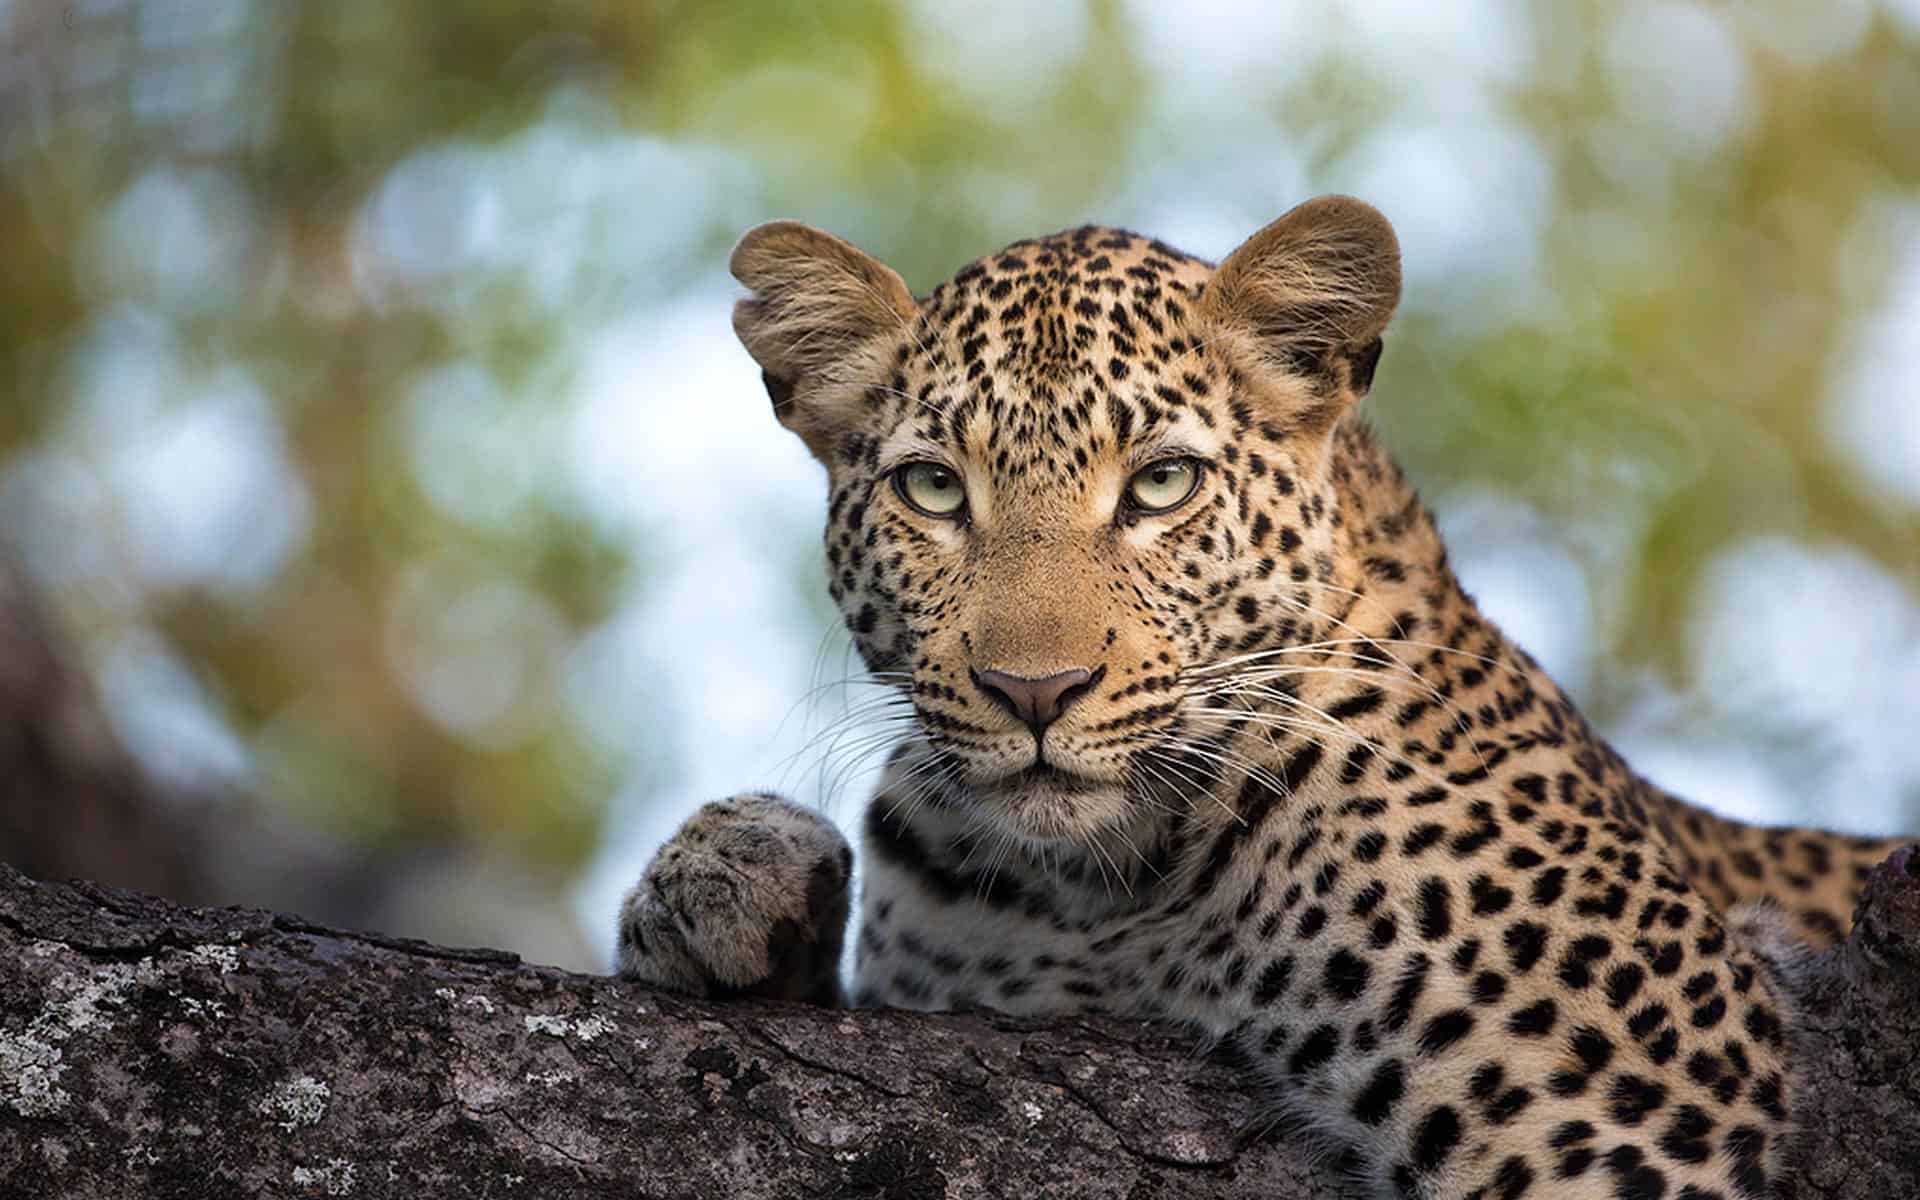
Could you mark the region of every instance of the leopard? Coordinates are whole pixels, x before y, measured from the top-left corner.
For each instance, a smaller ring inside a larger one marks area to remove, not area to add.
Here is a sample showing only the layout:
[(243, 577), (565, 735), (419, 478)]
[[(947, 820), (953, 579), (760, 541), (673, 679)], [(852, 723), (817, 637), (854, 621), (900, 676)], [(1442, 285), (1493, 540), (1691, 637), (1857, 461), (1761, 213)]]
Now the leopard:
[[(892, 749), (865, 815), (856, 927), (850, 844), (825, 815), (773, 792), (747, 792), (702, 806), (649, 862), (618, 915), (618, 974), (689, 995), (1050, 1016), (1099, 1014), (1179, 1024), (1232, 1055), (1284, 1119), (1344, 1156), (1363, 1195), (1458, 1198), (1760, 1198), (1787, 1186), (1794, 1120), (1792, 962), (1845, 936), (1864, 878), (1901, 840), (1744, 824), (1669, 794), (1632, 770), (1535, 660), (1482, 612), (1455, 574), (1434, 520), (1362, 411), (1401, 292), (1401, 248), (1388, 220), (1363, 200), (1330, 195), (1297, 205), (1215, 264), (1148, 237), (1097, 225), (1009, 244), (917, 299), (897, 272), (838, 236), (792, 221), (757, 226), (736, 244), (734, 331), (758, 367), (774, 415), (825, 468), (827, 585), (865, 668), (893, 706)], [(852, 933), (851, 988), (839, 966)]]

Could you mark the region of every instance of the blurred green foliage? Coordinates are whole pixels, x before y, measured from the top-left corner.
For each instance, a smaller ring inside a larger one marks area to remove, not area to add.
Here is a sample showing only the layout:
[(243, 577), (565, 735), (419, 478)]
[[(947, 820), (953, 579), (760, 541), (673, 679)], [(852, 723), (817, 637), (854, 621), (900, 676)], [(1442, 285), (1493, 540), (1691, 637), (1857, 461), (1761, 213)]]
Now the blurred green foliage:
[[(1270, 218), (1309, 193), (1378, 179), (1355, 166), (1380, 128), (1447, 126), (1407, 63), (1354, 36), (1260, 48), (1276, 65), (1181, 100), (1142, 8), (1099, 0), (1073, 9), (1066, 49), (1028, 64), (1019, 35), (992, 68), (1020, 79), (1019, 104), (997, 104), (953, 79), (982, 65), (947, 54), (953, 22), (1008, 20), (1023, 9), (925, 5), (488, 0), (458, 5), (14, 1), (1, 7), (0, 140), (0, 470), (43, 481), (0, 493), (63, 610), (97, 648), (134, 628), (156, 631), (257, 765), (266, 801), (367, 845), (480, 845), (563, 875), (589, 856), (621, 780), (662, 766), (643, 726), (627, 748), (593, 736), (565, 700), (566, 655), (650, 583), (642, 535), (580, 502), (554, 416), (580, 365), (581, 332), (656, 305), (717, 272), (731, 238), (750, 220), (798, 215), (855, 238), (924, 288), (1007, 239), (1153, 207), (1160, 190)], [(1478, 84), (1485, 111), (1527, 140), (1549, 185), (1538, 228), (1504, 229), (1496, 206), (1483, 238), (1528, 240), (1525, 270), (1419, 276), (1420, 262), (1376, 389), (1375, 414), (1432, 493), (1479, 485), (1522, 499), (1565, 529), (1596, 583), (1599, 715), (1620, 711), (1638, 671), (1685, 675), (1685, 614), (1714, 555), (1760, 533), (1851, 545), (1913, 587), (1920, 511), (1862, 477), (1822, 424), (1861, 325), (1894, 285), (1896, 217), (1920, 201), (1920, 31), (1873, 6), (1841, 49), (1801, 56), (1736, 10), (1704, 9), (1738, 58), (1738, 111), (1727, 129), (1687, 138), (1688, 112), (1655, 113), (1617, 47), (1621, 5), (1512, 8), (1523, 68)], [(168, 412), (235, 364), (256, 384), (304, 500), (299, 528), (263, 577), (151, 577), (95, 427), (117, 411), (83, 403), (104, 336), (137, 317), (178, 361), (149, 402)], [(498, 713), (451, 724), (407, 677), (473, 654), (455, 618), (478, 595), (516, 615), (502, 627), (524, 661), (450, 675), (451, 704), (510, 667), (516, 681)], [(452, 483), (426, 481), (404, 425), (422, 378), (451, 365), (478, 370), (496, 401), (429, 439)], [(584, 196), (573, 168), (631, 143), (719, 157), (704, 191), (646, 167)], [(384, 243), (376, 226), (409, 168), (450, 192), (444, 248), (419, 221)], [(1155, 172), (1202, 169), (1251, 191), (1268, 157), (1297, 162), (1298, 192), (1220, 196)], [(460, 173), (488, 154), (509, 155), (517, 200), (464, 201)], [(514, 483), (465, 440), (505, 428), (531, 482)], [(158, 200), (198, 196), (198, 243), (176, 247)], [(1203, 44), (1237, 41), (1236, 12), (1183, 5)]]

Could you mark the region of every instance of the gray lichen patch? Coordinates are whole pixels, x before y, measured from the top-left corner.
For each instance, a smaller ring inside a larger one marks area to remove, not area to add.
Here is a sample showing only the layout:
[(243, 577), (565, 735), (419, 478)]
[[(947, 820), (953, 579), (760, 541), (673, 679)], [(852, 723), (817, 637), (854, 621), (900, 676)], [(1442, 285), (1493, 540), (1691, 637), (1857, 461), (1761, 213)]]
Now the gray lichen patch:
[(294, 1167), (291, 1173), (292, 1181), (296, 1187), (318, 1191), (329, 1196), (345, 1196), (351, 1194), (355, 1181), (355, 1166), (346, 1160), (333, 1157), (324, 1167), (314, 1168), (299, 1166)]
[(278, 1124), (283, 1131), (291, 1132), (302, 1127), (317, 1124), (324, 1116), (331, 1093), (328, 1083), (309, 1075), (298, 1075), (277, 1085), (259, 1105), (260, 1111)]
[(238, 969), (241, 961), (239, 949), (234, 946), (214, 943), (193, 946), (186, 954), (192, 961), (215, 968), (222, 975), (228, 974)]
[(576, 1018), (545, 1014), (534, 1014), (522, 1018), (527, 1033), (538, 1033), (561, 1038), (572, 1036), (583, 1042), (591, 1042), (600, 1037), (617, 1031), (617, 1026), (607, 1018), (597, 1014)]
[(0, 1101), (25, 1117), (47, 1116), (63, 1108), (70, 1097), (58, 1082), (66, 1070), (57, 1047), (30, 1035), (0, 1035)]
[(110, 1024), (109, 1010), (119, 1008), (126, 993), (136, 986), (153, 984), (160, 978), (149, 958), (134, 964), (117, 963), (100, 966), (85, 972), (61, 971), (47, 984), (48, 1000), (24, 1030), (0, 1032), (0, 1103), (27, 1117), (49, 1116), (63, 1108), (71, 1098), (60, 1082), (67, 1069), (62, 1045), (76, 1033), (102, 1030)]
[(476, 1009), (490, 1016), (496, 1011), (496, 1004), (488, 997), (477, 992), (462, 997), (451, 987), (435, 988), (435, 996), (451, 1005)]

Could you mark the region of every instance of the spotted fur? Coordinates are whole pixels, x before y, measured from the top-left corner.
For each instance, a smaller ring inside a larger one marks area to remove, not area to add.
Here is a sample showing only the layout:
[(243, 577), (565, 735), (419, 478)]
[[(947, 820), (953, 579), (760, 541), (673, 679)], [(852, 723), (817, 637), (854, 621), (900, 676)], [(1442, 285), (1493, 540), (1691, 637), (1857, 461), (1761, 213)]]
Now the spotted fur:
[[(1758, 829), (1707, 814), (1635, 776), (1534, 661), (1483, 616), (1455, 578), (1429, 515), (1353, 407), (1369, 385), (1399, 288), (1397, 243), (1383, 218), (1359, 201), (1330, 198), (1301, 205), (1215, 267), (1154, 240), (1095, 226), (1006, 247), (916, 301), (892, 271), (842, 241), (793, 223), (755, 229), (735, 251), (734, 272), (748, 287), (735, 327), (764, 370), (776, 413), (827, 467), (829, 584), (866, 663), (911, 712), (880, 792), (868, 810), (854, 1000), (907, 1007), (1136, 1014), (1181, 1022), (1236, 1044), (1288, 1111), (1355, 1155), (1373, 1192), (1422, 1197), (1758, 1197), (1770, 1194), (1793, 1121), (1786, 1009), (1772, 963), (1843, 934), (1864, 872), (1894, 844), (1806, 830)], [(669, 871), (656, 863), (629, 906), (669, 914), (679, 945), (764, 946), (769, 923), (744, 908), (685, 913)], [(743, 843), (767, 813), (704, 809), (661, 856)], [(653, 955), (623, 923), (623, 970), (661, 984), (699, 990), (715, 976), (697, 960)], [(1163, 512), (1130, 503), (1129, 478), (1169, 459), (1198, 464), (1195, 491)], [(914, 462), (932, 464), (965, 493), (953, 514), (927, 512), (898, 481)], [(835, 848), (797, 842), (781, 879), (802, 879)]]

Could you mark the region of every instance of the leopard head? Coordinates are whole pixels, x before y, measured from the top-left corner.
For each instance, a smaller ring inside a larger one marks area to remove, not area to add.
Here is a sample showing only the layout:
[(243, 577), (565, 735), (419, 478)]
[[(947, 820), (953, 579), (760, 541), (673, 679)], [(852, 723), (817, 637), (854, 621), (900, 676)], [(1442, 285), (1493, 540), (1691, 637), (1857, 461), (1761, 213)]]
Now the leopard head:
[(1217, 266), (1123, 231), (1091, 227), (1007, 246), (917, 300), (896, 272), (836, 236), (789, 221), (756, 227), (736, 247), (730, 268), (750, 292), (735, 308), (735, 331), (759, 365), (776, 415), (826, 467), (831, 485), (825, 545), (831, 589), (868, 667), (910, 699), (919, 733), (943, 765), (943, 779), (999, 829), (1031, 842), (1083, 841), (1150, 820), (1154, 787), (1186, 770), (1221, 768), (1233, 751), (1206, 737), (1228, 719), (1218, 683), (1236, 660), (1324, 635), (1341, 519), (1328, 468), (1336, 428), (1369, 385), (1400, 287), (1397, 239), (1379, 212), (1351, 198), (1327, 197), (1301, 205), (1258, 232)]

